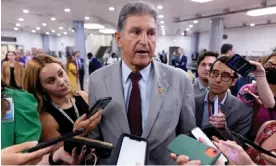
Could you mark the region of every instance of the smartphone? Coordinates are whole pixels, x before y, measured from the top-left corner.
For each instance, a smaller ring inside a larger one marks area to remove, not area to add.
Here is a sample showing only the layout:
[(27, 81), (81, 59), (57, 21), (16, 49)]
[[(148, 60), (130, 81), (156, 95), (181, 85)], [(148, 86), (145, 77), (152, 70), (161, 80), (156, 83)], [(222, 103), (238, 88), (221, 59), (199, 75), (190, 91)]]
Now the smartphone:
[[(200, 128), (197, 127), (192, 130), (191, 131), (192, 134), (198, 141), (200, 136), (202, 138), (205, 140), (206, 140), (208, 146), (218, 149), (217, 148), (215, 145), (206, 135)], [(222, 161), (219, 163), (226, 163), (227, 165), (228, 161), (228, 160), (225, 155), (221, 154), (221, 156), (217, 159)]]
[(260, 146), (251, 141), (239, 134), (234, 132), (235, 131), (231, 131), (232, 134), (242, 140), (243, 140), (243, 141), (246, 145), (251, 147), (255, 149), (261, 153), (263, 153), (269, 156), (276, 158), (276, 155), (273, 154)]
[(237, 54), (236, 54), (230, 58), (226, 63), (226, 65), (244, 77), (248, 75), (251, 72), (257, 69), (256, 68), (256, 67), (248, 62), (248, 61), (239, 55)]
[(220, 113), (219, 112), (219, 100), (218, 96), (215, 96), (214, 100), (212, 102), (212, 115)]
[(91, 149), (95, 149), (96, 155), (103, 159), (107, 159), (110, 155), (112, 151), (113, 147), (114, 146), (110, 143), (92, 139), (87, 138), (78, 136), (74, 136), (76, 137), (70, 138), (64, 141), (64, 151), (68, 152), (70, 155), (75, 147), (78, 155), (81, 153), (82, 149), (83, 146), (86, 145), (86, 155), (90, 154), (91, 150)]
[(119, 140), (119, 144), (117, 151), (117, 155), (115, 163), (115, 165), (146, 165), (146, 162), (148, 154), (148, 143), (145, 138), (137, 137), (132, 135), (126, 134), (122, 134)]
[(105, 108), (110, 102), (112, 99), (112, 97), (106, 97), (104, 98), (100, 98), (93, 106), (89, 111), (87, 115), (88, 115), (87, 118), (89, 118), (94, 115), (94, 114), (100, 110)]
[(181, 134), (175, 138), (168, 146), (168, 150), (171, 152), (176, 154), (177, 155), (184, 155), (188, 156), (190, 160), (200, 160), (202, 165), (213, 165), (217, 160), (221, 154), (216, 148), (212, 147), (209, 146), (199, 142), (196, 140), (192, 138), (182, 134)]
[(222, 134), (221, 134), (219, 130), (214, 127), (213, 125), (209, 124), (209, 125), (201, 127), (201, 129), (206, 136), (207, 136), (211, 141), (213, 136), (214, 136), (221, 140), (222, 140), (226, 141), (227, 139), (226, 140)]
[(244, 99), (248, 102), (250, 102), (256, 100), (256, 99), (252, 94), (245, 92), (243, 93), (239, 93), (240, 96), (244, 98), (242, 99)]
[(77, 130), (76, 130), (67, 134), (63, 135), (60, 136), (52, 139), (46, 142), (39, 143), (39, 144), (34, 147), (33, 147), (29, 149), (27, 149), (27, 152), (31, 153), (32, 152), (48, 147), (54, 145), (58, 143), (66, 140), (75, 136), (77, 136), (84, 133), (85, 131), (85, 129), (79, 129)]

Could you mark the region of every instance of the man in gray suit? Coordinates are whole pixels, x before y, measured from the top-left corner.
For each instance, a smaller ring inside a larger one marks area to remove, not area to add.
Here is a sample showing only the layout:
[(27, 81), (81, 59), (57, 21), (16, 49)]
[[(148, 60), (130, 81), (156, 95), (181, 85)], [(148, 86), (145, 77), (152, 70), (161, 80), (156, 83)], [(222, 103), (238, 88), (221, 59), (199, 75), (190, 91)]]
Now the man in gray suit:
[[(253, 112), (252, 108), (231, 94), (228, 90), (231, 86), (235, 85), (238, 75), (224, 63), (231, 57), (226, 56), (222, 56), (217, 59), (213, 64), (210, 69), (209, 78), (209, 91), (204, 94), (201, 94), (195, 97), (196, 109), (196, 123), (198, 127), (202, 127), (211, 124), (219, 130), (226, 139), (238, 141), (231, 135), (230, 131), (234, 131), (246, 137), (250, 128)], [(218, 96), (219, 102), (219, 107), (220, 112), (216, 114), (212, 113), (211, 101), (216, 97), (214, 96)]]
[[(149, 143), (149, 157), (146, 163), (151, 165), (164, 164), (175, 164), (174, 160), (170, 158), (170, 154), (167, 149), (168, 144), (180, 133), (186, 133), (196, 126), (194, 112), (195, 107), (194, 102), (194, 96), (192, 84), (190, 80), (184, 71), (169, 66), (152, 60), (155, 50), (157, 34), (157, 17), (158, 13), (154, 6), (145, 2), (138, 1), (136, 2), (130, 2), (123, 6), (119, 16), (118, 27), (115, 37), (117, 43), (122, 51), (122, 61), (100, 69), (90, 75), (89, 90), (89, 103), (90, 109), (97, 100), (103, 97), (111, 96), (112, 100), (108, 106), (104, 109), (101, 121), (97, 128), (88, 137), (94, 138), (109, 142), (113, 144), (115, 150), (120, 135), (124, 133), (128, 133), (146, 138)], [(114, 157), (114, 150), (108, 160), (100, 160), (100, 164), (110, 164)]]
[(198, 78), (195, 79), (194, 84), (194, 92), (195, 96), (197, 95), (206, 93), (208, 90), (208, 77), (211, 65), (212, 65), (217, 58), (218, 57), (218, 53), (210, 51), (205, 51), (207, 52), (202, 53), (198, 58), (197, 62), (198, 68), (197, 67)]

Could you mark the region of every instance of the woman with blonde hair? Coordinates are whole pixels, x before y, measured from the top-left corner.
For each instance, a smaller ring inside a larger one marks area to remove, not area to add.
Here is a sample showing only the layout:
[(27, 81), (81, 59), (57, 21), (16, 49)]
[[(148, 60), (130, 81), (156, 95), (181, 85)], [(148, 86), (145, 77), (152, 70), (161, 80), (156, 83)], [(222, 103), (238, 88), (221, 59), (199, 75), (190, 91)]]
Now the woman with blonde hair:
[(7, 51), (6, 57), (2, 65), (2, 79), (5, 83), (6, 84), (12, 87), (17, 89), (21, 89), (22, 85), (22, 82), (24, 70), (23, 66), (18, 62), (14, 59), (16, 59), (16, 54), (13, 52), (9, 51), (8, 53)]
[(74, 56), (69, 56), (67, 59), (67, 71), (68, 75), (71, 85), (71, 89), (74, 94), (77, 90), (79, 90), (78, 86), (77, 77), (77, 68), (75, 64), (75, 61)]
[[(86, 114), (88, 111), (88, 96), (86, 92), (80, 91), (77, 93), (80, 95), (75, 95), (71, 93), (71, 88), (69, 80), (67, 75), (61, 62), (54, 58), (50, 56), (45, 56), (41, 55), (33, 58), (30, 62), (26, 68), (25, 75), (23, 83), (23, 88), (34, 95), (38, 102), (38, 110), (40, 114), (40, 118), (42, 125), (42, 131), (41, 140), (46, 141), (63, 134), (70, 132), (75, 129), (84, 128), (86, 129), (86, 134), (91, 131), (96, 127), (99, 122), (101, 118), (101, 113), (99, 112), (95, 114), (90, 118), (86, 118)], [(60, 143), (58, 147), (62, 146)]]

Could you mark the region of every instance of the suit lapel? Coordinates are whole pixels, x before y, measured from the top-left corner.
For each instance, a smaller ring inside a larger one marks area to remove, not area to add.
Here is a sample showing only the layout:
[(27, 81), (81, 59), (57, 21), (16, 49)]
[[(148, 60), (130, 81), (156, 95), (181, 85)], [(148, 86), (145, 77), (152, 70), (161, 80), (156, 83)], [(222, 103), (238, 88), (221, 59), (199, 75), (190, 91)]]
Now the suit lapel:
[(195, 114), (196, 118), (196, 125), (199, 127), (201, 127), (202, 123), (202, 121), (204, 113), (204, 104), (205, 106), (204, 100), (206, 93), (203, 94), (199, 96), (198, 97), (196, 100), (196, 110)]
[(228, 115), (229, 117), (230, 110), (232, 106), (232, 100), (234, 96), (232, 96), (232, 95), (228, 90), (227, 93), (227, 97), (225, 102), (221, 108), (222, 113), (225, 115), (225, 119), (227, 119)]
[(121, 61), (116, 63), (115, 62), (112, 74), (107, 77), (106, 80), (106, 85), (108, 89), (109, 94), (112, 96), (112, 101), (113, 99), (114, 104), (116, 104), (116, 109), (112, 110), (114, 111), (118, 111), (118, 113), (114, 114), (118, 117), (115, 117), (121, 128), (124, 133), (130, 133), (130, 131), (126, 112), (126, 107), (124, 98), (122, 82), (121, 77), (122, 79), (121, 65)]
[(164, 79), (166, 76), (165, 72), (163, 70), (159, 64), (153, 61), (152, 64), (153, 64), (152, 87), (151, 92), (152, 90), (151, 102), (148, 112), (148, 117), (147, 122), (145, 126), (144, 130), (142, 134), (142, 137), (147, 138), (153, 126), (159, 112), (161, 106), (166, 95), (169, 85)]

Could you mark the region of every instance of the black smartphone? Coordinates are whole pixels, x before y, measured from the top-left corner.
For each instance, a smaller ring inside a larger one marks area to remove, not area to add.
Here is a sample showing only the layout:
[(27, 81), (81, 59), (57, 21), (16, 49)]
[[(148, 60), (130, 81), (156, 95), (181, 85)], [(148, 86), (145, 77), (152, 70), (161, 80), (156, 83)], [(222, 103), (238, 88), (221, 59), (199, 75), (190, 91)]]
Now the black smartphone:
[(87, 138), (78, 136), (74, 136), (76, 137), (70, 138), (64, 141), (64, 150), (70, 154), (71, 154), (74, 148), (76, 148), (77, 154), (80, 154), (83, 146), (86, 145), (87, 149), (86, 150), (86, 155), (90, 154), (91, 150), (91, 149), (95, 149), (95, 153), (98, 154), (96, 155), (103, 159), (107, 159), (110, 155), (112, 151), (113, 147), (114, 146), (110, 143), (92, 139)]
[(248, 61), (239, 55), (237, 54), (236, 54), (230, 58), (226, 63), (226, 65), (244, 77), (248, 75), (251, 72), (257, 69), (256, 68), (256, 67), (248, 62)]
[(209, 124), (209, 125), (201, 127), (201, 129), (211, 141), (213, 136), (214, 136), (221, 140), (227, 141), (226, 140), (222, 134), (221, 135), (220, 131), (213, 126)]
[(116, 150), (116, 156), (115, 160), (114, 165), (146, 165), (147, 158), (148, 154), (148, 143), (146, 139), (144, 138), (138, 137), (128, 134), (122, 134), (119, 140), (119, 143)]
[(239, 134), (233, 131), (231, 131), (232, 134), (243, 141), (246, 145), (251, 147), (259, 151), (260, 152), (272, 157), (276, 158), (276, 155), (275, 155), (270, 152), (266, 150), (260, 146), (251, 141)]
[(52, 139), (46, 142), (39, 143), (39, 144), (34, 147), (33, 147), (29, 149), (27, 149), (27, 152), (31, 153), (32, 152), (48, 147), (54, 145), (58, 143), (66, 140), (73, 137), (84, 133), (85, 131), (85, 129), (80, 129), (76, 130), (67, 134), (63, 135), (60, 136)]
[(87, 115), (88, 115), (87, 118), (89, 118), (94, 115), (94, 114), (100, 110), (105, 108), (110, 102), (112, 99), (112, 97), (106, 97), (104, 98), (100, 98), (93, 106), (89, 111)]
[(251, 94), (246, 92), (244, 93), (240, 93), (238, 94), (242, 97), (248, 102), (256, 100), (256, 98)]
[[(208, 145), (209, 146), (217, 149), (216, 145), (210, 140), (212, 139), (209, 139), (207, 135), (198, 127), (195, 128), (191, 130), (191, 133), (198, 141), (200, 137), (204, 139), (206, 141), (206, 145)], [(220, 163), (224, 163), (227, 164), (229, 162), (226, 156), (222, 153), (221, 152), (221, 156), (217, 159), (220, 160)]]

